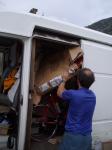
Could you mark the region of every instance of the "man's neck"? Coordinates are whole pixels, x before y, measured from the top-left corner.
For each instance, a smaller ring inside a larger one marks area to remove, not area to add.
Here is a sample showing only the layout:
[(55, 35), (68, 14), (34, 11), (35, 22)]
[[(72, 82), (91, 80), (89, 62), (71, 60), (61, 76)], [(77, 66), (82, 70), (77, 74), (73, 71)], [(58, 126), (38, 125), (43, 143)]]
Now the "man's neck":
[(79, 84), (78, 87), (79, 85), (79, 89), (83, 87)]

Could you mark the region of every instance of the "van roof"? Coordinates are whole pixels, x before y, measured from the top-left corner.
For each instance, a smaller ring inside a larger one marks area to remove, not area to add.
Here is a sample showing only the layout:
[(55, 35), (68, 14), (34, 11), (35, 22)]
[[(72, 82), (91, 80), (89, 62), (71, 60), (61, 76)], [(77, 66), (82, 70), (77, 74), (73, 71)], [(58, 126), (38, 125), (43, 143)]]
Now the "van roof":
[(73, 24), (61, 21), (59, 21), (55, 19), (48, 18), (43, 16), (35, 15), (37, 14), (26, 13), (8, 12), (0, 12), (0, 32), (2, 33), (6, 33), (18, 35), (26, 37), (31, 37), (35, 28), (36, 27), (40, 27), (64, 33), (76, 36), (80, 38), (81, 38), (94, 41), (103, 43), (107, 44), (112, 45), (112, 36), (107, 34), (96, 31), (83, 27), (77, 26)]

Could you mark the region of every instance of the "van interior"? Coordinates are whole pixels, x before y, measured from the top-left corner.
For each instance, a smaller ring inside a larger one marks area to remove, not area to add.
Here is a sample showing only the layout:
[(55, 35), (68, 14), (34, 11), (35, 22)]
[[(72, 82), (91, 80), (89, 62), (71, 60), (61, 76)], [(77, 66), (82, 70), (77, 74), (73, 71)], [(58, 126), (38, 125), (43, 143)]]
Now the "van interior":
[(23, 44), (22, 43), (20, 40), (6, 37), (0, 37), (0, 140), (1, 138), (0, 145), (0, 149), (1, 149), (5, 146), (3, 142), (1, 141), (4, 141), (5, 138), (7, 142), (6, 146), (10, 149), (14, 147), (16, 139), (17, 139), (18, 131), (19, 104), (20, 83), (20, 75), (22, 63)]
[[(68, 103), (64, 102), (62, 99), (57, 96), (57, 90), (59, 83), (55, 83), (55, 79), (56, 79), (64, 74), (63, 73), (67, 71), (74, 66), (75, 63), (78, 67), (77, 70), (83, 66), (83, 53), (80, 47), (80, 43), (75, 39), (76, 40), (71, 42), (61, 41), (57, 41), (46, 39), (36, 37), (35, 36), (33, 40), (32, 51), (32, 55), (31, 80), (30, 91), (32, 91), (32, 101), (30, 104), (30, 106), (32, 102), (32, 108), (29, 106), (30, 110), (32, 109), (32, 114), (29, 115), (31, 116), (30, 123), (31, 121), (30, 128), (30, 135), (25, 136), (27, 137), (31, 136), (30, 140), (30, 144), (28, 147), (28, 140), (26, 146), (27, 144), (26, 149), (37, 150), (35, 149), (42, 150), (56, 150), (64, 132), (64, 126), (66, 121), (66, 117), (68, 108)], [(77, 80), (76, 76), (71, 74), (71, 78), (66, 82), (65, 88), (68, 89), (78, 89)], [(35, 93), (40, 96), (35, 97)]]
[[(75, 74), (74, 65), (78, 65), (77, 70), (83, 67), (83, 52), (80, 47), (80, 39), (73, 38), (52, 34), (47, 34), (40, 30), (37, 35), (36, 30), (33, 36), (32, 44), (31, 67), (29, 93), (31, 95), (31, 99), (28, 100), (28, 111), (27, 124), (26, 131), (30, 131), (26, 133), (25, 146), (25, 150), (56, 150), (64, 132), (64, 126), (66, 121), (66, 117), (68, 108), (68, 104), (61, 99), (57, 95), (57, 89), (62, 80), (63, 73), (67, 71), (71, 74), (71, 78), (66, 82), (65, 89), (78, 89), (77, 78)], [(21, 74), (23, 51), (23, 45), (21, 41), (17, 39), (10, 38), (0, 37), (0, 138), (7, 138), (7, 148), (12, 149), (17, 149), (18, 124), (19, 118), (20, 94)]]

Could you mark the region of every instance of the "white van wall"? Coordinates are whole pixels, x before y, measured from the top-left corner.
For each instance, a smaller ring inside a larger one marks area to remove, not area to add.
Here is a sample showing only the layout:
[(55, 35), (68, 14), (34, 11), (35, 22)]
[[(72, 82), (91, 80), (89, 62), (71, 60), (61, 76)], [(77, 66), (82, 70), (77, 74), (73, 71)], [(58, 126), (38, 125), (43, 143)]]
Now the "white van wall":
[(20, 112), (19, 125), (18, 142), (18, 150), (24, 150), (25, 139), (26, 133), (26, 127), (27, 119), (28, 103), (28, 99), (29, 87), (30, 73), (31, 53), (31, 38), (27, 39), (24, 42), (24, 55), (23, 59), (22, 74), (21, 89), (21, 94), (23, 97), (23, 103), (20, 108)]
[(94, 116), (93, 121), (93, 140), (94, 140), (98, 139), (102, 141), (106, 141), (110, 139), (112, 139), (112, 89), (111, 91), (112, 87), (112, 47), (105, 45), (93, 42), (82, 40), (81, 43), (82, 46), (81, 46), (84, 52), (84, 67), (88, 67), (88, 68), (92, 69), (95, 74), (96, 80), (92, 87), (92, 90), (95, 92), (96, 96), (96, 107)]

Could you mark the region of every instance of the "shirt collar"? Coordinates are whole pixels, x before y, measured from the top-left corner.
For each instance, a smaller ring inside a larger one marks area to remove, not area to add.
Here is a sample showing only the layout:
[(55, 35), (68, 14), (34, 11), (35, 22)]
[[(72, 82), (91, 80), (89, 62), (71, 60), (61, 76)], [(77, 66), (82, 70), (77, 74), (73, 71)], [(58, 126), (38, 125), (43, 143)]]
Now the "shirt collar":
[(82, 87), (78, 90), (88, 90), (90, 89)]

